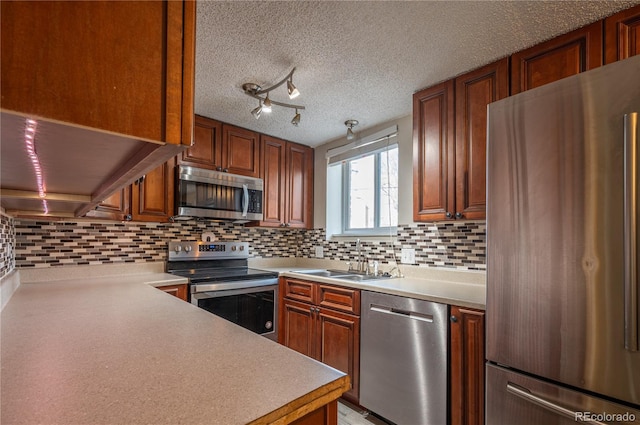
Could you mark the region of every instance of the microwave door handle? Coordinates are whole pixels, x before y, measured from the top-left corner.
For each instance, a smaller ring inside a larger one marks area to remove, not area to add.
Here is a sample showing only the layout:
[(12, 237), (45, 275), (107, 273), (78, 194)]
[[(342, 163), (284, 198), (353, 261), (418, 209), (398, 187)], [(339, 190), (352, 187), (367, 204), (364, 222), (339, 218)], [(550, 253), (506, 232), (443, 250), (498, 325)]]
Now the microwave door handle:
[(242, 213), (242, 217), (246, 217), (247, 215), (249, 203), (249, 199), (248, 186), (247, 184), (243, 184), (242, 187), (243, 191), (243, 195), (242, 208), (243, 209)]

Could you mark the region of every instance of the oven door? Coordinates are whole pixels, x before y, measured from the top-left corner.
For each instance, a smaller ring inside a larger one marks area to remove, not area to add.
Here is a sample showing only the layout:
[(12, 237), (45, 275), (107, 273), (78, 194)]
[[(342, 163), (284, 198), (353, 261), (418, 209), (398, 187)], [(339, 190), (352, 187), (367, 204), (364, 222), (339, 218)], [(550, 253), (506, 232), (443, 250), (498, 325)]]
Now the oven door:
[[(251, 286), (253, 281), (246, 281), (247, 285), (239, 288), (239, 282), (233, 282), (234, 289), (208, 290), (204, 291), (192, 290), (191, 303), (218, 316), (275, 341), (277, 340), (278, 318), (278, 284), (255, 286)], [(228, 287), (232, 284), (223, 284), (222, 287)]]

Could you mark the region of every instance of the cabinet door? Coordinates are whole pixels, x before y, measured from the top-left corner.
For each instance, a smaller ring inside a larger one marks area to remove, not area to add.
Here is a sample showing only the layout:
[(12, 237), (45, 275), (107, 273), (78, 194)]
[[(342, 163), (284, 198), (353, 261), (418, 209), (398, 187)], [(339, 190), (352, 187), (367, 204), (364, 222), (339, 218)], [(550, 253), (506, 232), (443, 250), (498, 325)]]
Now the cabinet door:
[(640, 54), (640, 5), (639, 5), (623, 11), (605, 19), (605, 60), (607, 64), (630, 57), (635, 55)]
[(177, 285), (170, 285), (158, 287), (161, 290), (182, 300), (187, 301), (187, 295), (188, 293), (187, 284), (179, 284)]
[(195, 116), (194, 140), (194, 144), (182, 153), (178, 160), (178, 164), (213, 170), (221, 168), (222, 149), (222, 125), (220, 122), (200, 116)]
[(287, 142), (265, 135), (261, 135), (262, 153), (262, 165), (264, 184), (263, 219), (260, 226), (281, 227), (285, 225), (286, 195), (286, 166), (285, 168)]
[(499, 61), (468, 73), (455, 79), (456, 89), (455, 115), (456, 129), (456, 176), (455, 217), (469, 219), (484, 219), (486, 215), (486, 164), (487, 104), (508, 97), (508, 58)]
[(451, 405), (451, 425), (482, 425), (484, 421), (484, 387), (485, 383), (484, 372), (484, 312), (460, 307), (452, 306), (451, 311), (450, 341)]
[(313, 159), (314, 153), (312, 148), (294, 143), (287, 143), (286, 173), (287, 183), (287, 204), (285, 225), (288, 227), (305, 228), (313, 228)]
[(452, 80), (413, 94), (413, 195), (414, 221), (428, 221), (452, 218), (455, 205), (454, 198), (455, 194), (453, 182), (455, 177), (454, 171), (454, 86)]
[(193, 92), (195, 37), (195, 1), (93, 2), (43, 1), (39, 2), (1, 2), (1, 78), (2, 108), (30, 115), (131, 136), (145, 140), (161, 141), (172, 144), (191, 143), (193, 112)]
[(147, 173), (144, 178), (132, 184), (132, 199), (131, 208), (132, 220), (137, 221), (167, 222), (173, 214), (174, 206), (174, 180), (175, 158)]
[(282, 317), (279, 341), (284, 345), (302, 354), (315, 358), (315, 340), (314, 340), (316, 324), (314, 307), (310, 304), (283, 299), (282, 302)]
[(511, 95), (516, 94), (573, 75), (602, 66), (602, 20), (590, 25), (560, 36), (523, 51), (511, 55)]
[(222, 169), (230, 173), (243, 175), (258, 178), (260, 175), (260, 166), (259, 162), (260, 156), (260, 145), (259, 134), (255, 132), (234, 126), (223, 124), (222, 129)]
[(95, 210), (89, 211), (85, 216), (122, 221), (131, 219), (130, 212), (130, 203), (131, 187), (127, 185), (127, 187), (113, 194), (98, 205)]
[(316, 336), (317, 352), (317, 359), (323, 363), (335, 368), (349, 375), (351, 382), (351, 389), (342, 396), (348, 400), (358, 404), (359, 394), (359, 361), (360, 321), (359, 317), (321, 308), (317, 314), (318, 327)]

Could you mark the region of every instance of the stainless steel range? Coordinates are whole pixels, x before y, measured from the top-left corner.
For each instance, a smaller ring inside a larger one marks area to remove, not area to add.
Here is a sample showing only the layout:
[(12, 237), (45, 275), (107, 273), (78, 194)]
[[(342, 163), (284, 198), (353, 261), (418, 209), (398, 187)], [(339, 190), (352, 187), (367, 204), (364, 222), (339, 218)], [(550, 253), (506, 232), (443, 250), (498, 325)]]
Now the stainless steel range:
[(189, 279), (191, 303), (214, 314), (273, 340), (277, 339), (278, 273), (248, 268), (249, 245), (245, 242), (170, 242), (167, 272)]

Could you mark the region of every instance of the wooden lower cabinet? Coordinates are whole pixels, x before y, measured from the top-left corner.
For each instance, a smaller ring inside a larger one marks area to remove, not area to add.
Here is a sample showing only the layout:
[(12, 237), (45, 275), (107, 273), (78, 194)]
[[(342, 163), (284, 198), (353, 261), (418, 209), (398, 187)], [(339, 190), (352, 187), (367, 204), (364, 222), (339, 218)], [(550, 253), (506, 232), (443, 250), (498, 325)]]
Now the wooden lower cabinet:
[[(334, 309), (321, 306), (319, 298), (322, 294), (332, 293), (334, 287), (339, 297), (343, 297), (347, 294), (353, 294), (353, 299), (358, 305), (354, 311), (359, 314), (359, 291), (340, 287), (293, 279), (281, 278), (280, 289), (281, 297), (279, 342), (287, 347), (320, 361), (349, 375), (351, 382), (351, 389), (342, 396), (346, 399), (357, 404), (359, 399), (359, 369), (360, 319), (359, 315), (338, 310), (352, 309), (349, 307), (340, 307)], [(310, 291), (312, 302), (307, 302), (300, 301), (289, 298), (287, 294), (295, 296), (300, 287)]]
[(293, 425), (338, 425), (338, 414), (337, 401), (333, 401), (314, 411), (291, 423)]
[(484, 402), (485, 398), (484, 391), (485, 382), (484, 371), (485, 364), (484, 345), (484, 311), (455, 306), (451, 306), (450, 319), (450, 408), (451, 425), (484, 425)]
[(188, 284), (178, 284), (176, 285), (169, 285), (157, 287), (157, 288), (167, 293), (185, 301), (188, 301)]

